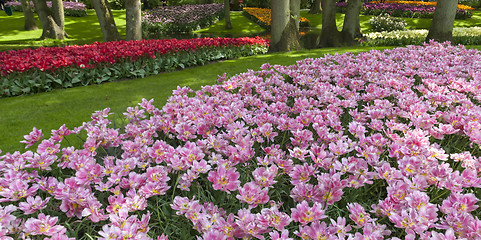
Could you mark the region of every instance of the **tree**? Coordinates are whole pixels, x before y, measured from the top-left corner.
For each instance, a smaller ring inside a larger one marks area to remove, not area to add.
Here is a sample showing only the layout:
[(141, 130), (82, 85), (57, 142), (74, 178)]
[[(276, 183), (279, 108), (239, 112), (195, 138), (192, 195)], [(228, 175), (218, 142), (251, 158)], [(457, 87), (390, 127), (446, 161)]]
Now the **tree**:
[(54, 20), (61, 29), (64, 29), (64, 22), (65, 24), (64, 17), (64, 11), (63, 4), (62, 0), (52, 0), (52, 16), (54, 19)]
[(342, 32), (337, 29), (336, 18), (336, 0), (323, 0), (323, 4), (322, 27), (320, 40), (319, 47), (328, 47), (351, 46), (357, 44), (355, 40), (358, 37), (362, 36), (360, 28), (359, 13), (360, 15), (361, 1), (359, 0), (348, 0), (346, 12)]
[(24, 30), (29, 31), (33, 30), (37, 30), (38, 28), (36, 24), (35, 17), (31, 6), (27, 0), (21, 0), (23, 14), (25, 19)]
[(126, 40), (141, 40), (142, 38), (141, 14), (141, 1), (139, 0), (126, 0), (125, 2), (126, 16)]
[(317, 14), (321, 13), (322, 8), (321, 4), (321, 0), (314, 0), (311, 6), (309, 13), (312, 14)]
[(64, 39), (67, 35), (64, 30), (63, 21), (64, 23), (63, 8), (63, 3), (59, 0), (56, 1), (60, 1), (55, 5), (52, 4), (52, 9), (48, 8), (47, 3), (46, 5), (46, 0), (34, 0), (34, 4), (42, 26), (42, 34), (41, 39), (51, 38), (52, 39)]
[(295, 20), (297, 19), (297, 21), (294, 21), (294, 22), (296, 26), (297, 31), (299, 31), (299, 27), (300, 11), (300, 5), (301, 1), (299, 0), (290, 0), (289, 3), (290, 13), (291, 17)]
[(230, 18), (230, 1), (228, 0), (224, 0), (224, 4), (225, 18), (225, 29), (232, 29), (231, 19)]
[(435, 10), (433, 18), (426, 41), (427, 42), (430, 40), (435, 40), (439, 42), (452, 41), (452, 34), (457, 7), (458, 1), (456, 0), (438, 0)]
[(341, 46), (341, 37), (340, 33), (337, 28), (336, 21), (336, 0), (323, 0), (322, 3), (323, 7), (322, 20), (322, 25), (320, 41), (319, 47), (337, 47)]
[(362, 36), (360, 25), (360, 21), (359, 16), (362, 3), (360, 0), (348, 0), (346, 8), (346, 12), (344, 20), (343, 27), (341, 34), (342, 40), (345, 45), (351, 46), (356, 44), (355, 39)]
[(103, 36), (105, 42), (113, 41), (117, 41), (120, 40), (120, 35), (117, 28), (110, 8), (107, 1), (105, 0), (91, 0), (91, 3), (95, 10), (101, 29)]
[(299, 18), (295, 19), (292, 15), (290, 9), (290, 0), (271, 0), (271, 40), (269, 50), (269, 52), (286, 51), (298, 50), (300, 49), (298, 28), (296, 28), (296, 21), (299, 21)]

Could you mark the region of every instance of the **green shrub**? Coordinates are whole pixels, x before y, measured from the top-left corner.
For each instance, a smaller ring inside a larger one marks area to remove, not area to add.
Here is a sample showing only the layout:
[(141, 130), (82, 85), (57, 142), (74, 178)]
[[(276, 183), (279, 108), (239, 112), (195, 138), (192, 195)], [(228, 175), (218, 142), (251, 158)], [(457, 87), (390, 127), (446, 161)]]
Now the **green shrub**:
[(125, 9), (125, 0), (108, 0), (108, 3), (111, 9), (118, 10)]
[(481, 0), (460, 0), (459, 3), (460, 4), (467, 5), (471, 7), (476, 8), (476, 9), (481, 8)]
[(85, 4), (87, 8), (88, 9), (93, 9), (93, 7), (91, 3), (91, 0), (79, 0), (79, 2), (81, 2)]
[(243, 3), (244, 6), (252, 7), (265, 8), (270, 8), (270, 0), (244, 0)]

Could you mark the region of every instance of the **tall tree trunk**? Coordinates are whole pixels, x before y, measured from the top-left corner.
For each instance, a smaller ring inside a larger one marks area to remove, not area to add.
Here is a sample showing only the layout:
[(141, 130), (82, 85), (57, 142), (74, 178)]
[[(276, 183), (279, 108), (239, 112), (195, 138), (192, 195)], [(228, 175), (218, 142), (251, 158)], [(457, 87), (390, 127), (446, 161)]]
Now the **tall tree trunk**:
[(63, 38), (67, 35), (66, 34), (62, 28), (56, 23), (51, 11), (47, 6), (46, 1), (47, 0), (34, 0), (36, 10), (42, 25), (42, 34), (41, 39), (51, 38), (52, 39), (65, 39)]
[(62, 0), (52, 0), (52, 15), (54, 19), (58, 26), (62, 29), (64, 29), (64, 11), (63, 4)]
[(125, 2), (126, 16), (126, 40), (141, 40), (142, 38), (141, 14), (141, 1), (139, 0), (126, 0)]
[(225, 18), (225, 29), (232, 29), (232, 26), (230, 16), (230, 0), (224, 0), (224, 4)]
[(346, 12), (343, 25), (343, 28), (341, 33), (343, 42), (346, 45), (351, 46), (356, 45), (355, 38), (363, 36), (362, 35), (360, 27), (359, 13), (360, 15), (361, 4), (362, 4), (360, 0), (348, 0)]
[(38, 28), (36, 24), (35, 17), (31, 6), (28, 0), (21, 0), (23, 14), (24, 14), (25, 21), (24, 30), (29, 31), (33, 30), (37, 30)]
[(91, 0), (91, 3), (95, 10), (97, 15), (103, 36), (105, 42), (113, 41), (117, 41), (120, 40), (120, 36), (117, 28), (110, 8), (106, 0)]
[(300, 9), (300, 5), (301, 1), (299, 0), (290, 0), (290, 13), (292, 17), (296, 20), (297, 18), (297, 21), (295, 21), (295, 25), (298, 32), (299, 31), (299, 27)]
[(321, 13), (322, 8), (321, 5), (321, 0), (314, 0), (314, 1), (311, 6), (309, 13), (312, 14), (317, 14)]
[(294, 18), (290, 13), (290, 5), (289, 0), (271, 0), (271, 41), (270, 43), (269, 52), (286, 51), (298, 50), (300, 49), (298, 29), (296, 27), (296, 21), (298, 22), (298, 19), (294, 20)]
[(283, 32), (289, 21), (290, 16), (289, 11), (289, 0), (271, 0), (271, 35), (270, 48), (277, 45), (281, 39)]
[(323, 0), (322, 5), (323, 5), (322, 22), (322, 27), (320, 41), (319, 47), (338, 47), (342, 45), (340, 39), (341, 41), (341, 35), (337, 28), (336, 21), (336, 0)]
[(427, 42), (430, 40), (435, 40), (439, 42), (452, 41), (452, 34), (458, 1), (459, 0), (438, 0), (437, 4), (433, 18), (426, 41)]

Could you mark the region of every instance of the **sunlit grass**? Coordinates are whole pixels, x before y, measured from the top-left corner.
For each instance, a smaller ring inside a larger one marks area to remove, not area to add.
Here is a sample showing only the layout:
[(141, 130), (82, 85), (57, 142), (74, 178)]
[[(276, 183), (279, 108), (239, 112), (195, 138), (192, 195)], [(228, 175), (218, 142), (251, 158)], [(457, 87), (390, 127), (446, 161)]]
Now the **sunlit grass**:
[(221, 20), (209, 27), (196, 31), (198, 33), (209, 33), (216, 34), (231, 35), (234, 37), (261, 34), (266, 31), (266, 30), (261, 27), (252, 21), (251, 21), (242, 15), (242, 12), (238, 11), (231, 11), (230, 14), (232, 26), (232, 29), (228, 30), (225, 29), (225, 19)]
[[(24, 17), (22, 12), (13, 12), (12, 16), (5, 15), (4, 12), (0, 12), (0, 51), (3, 50), (49, 45), (50, 40), (44, 41), (40, 41), (38, 40), (42, 33), (41, 25), (36, 15), (36, 22), (39, 29), (32, 31), (24, 31)], [(87, 11), (88, 15), (84, 17), (75, 17), (65, 16), (65, 30), (69, 36), (64, 42), (70, 44), (84, 44), (91, 43), (95, 41), (103, 41), (103, 36), (101, 32), (100, 27), (95, 11), (91, 9)], [(112, 10), (116, 25), (122, 37), (125, 37), (125, 11), (121, 10)]]

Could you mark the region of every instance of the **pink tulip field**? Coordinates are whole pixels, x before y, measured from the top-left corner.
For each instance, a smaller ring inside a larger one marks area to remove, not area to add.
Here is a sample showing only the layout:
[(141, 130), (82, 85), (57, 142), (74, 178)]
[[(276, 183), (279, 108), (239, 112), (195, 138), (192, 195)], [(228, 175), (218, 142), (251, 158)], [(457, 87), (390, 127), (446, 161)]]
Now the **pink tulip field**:
[[(481, 239), (481, 212), (477, 204), (481, 196), (481, 52), (460, 46), (431, 42), (422, 46), (411, 46), (389, 50), (329, 55), (316, 59), (304, 59), (290, 66), (264, 64), (259, 71), (252, 70), (233, 76), (219, 76), (218, 84), (204, 87), (198, 91), (178, 87), (163, 107), (155, 107), (153, 98), (126, 109), (124, 126), (115, 125), (108, 108), (92, 113), (91, 121), (70, 129), (64, 125), (48, 134), (36, 128), (25, 137), (26, 150), (0, 155), (0, 239), (207, 239), (270, 239), (274, 240), (307, 239)], [(81, 145), (70, 144), (79, 138), (83, 140)]]

